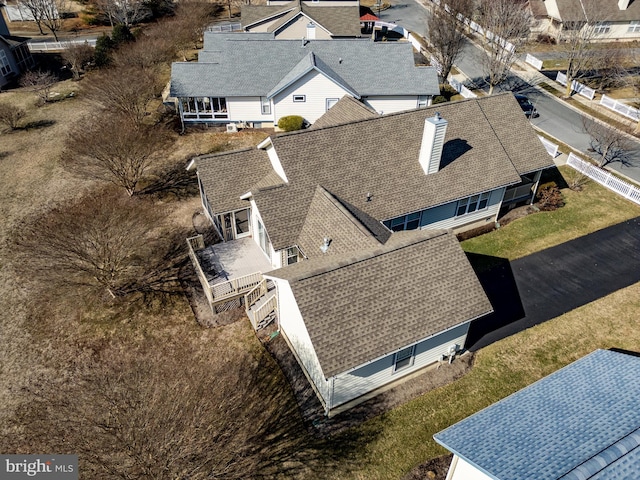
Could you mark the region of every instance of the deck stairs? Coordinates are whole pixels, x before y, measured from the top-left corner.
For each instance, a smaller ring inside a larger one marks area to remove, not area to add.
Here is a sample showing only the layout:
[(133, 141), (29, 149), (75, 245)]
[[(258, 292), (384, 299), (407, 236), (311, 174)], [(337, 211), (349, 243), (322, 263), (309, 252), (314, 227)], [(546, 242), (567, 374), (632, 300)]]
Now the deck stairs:
[(277, 319), (278, 309), (276, 292), (276, 288), (274, 284), (271, 280), (264, 279), (250, 291), (244, 295), (244, 301), (245, 309), (253, 327), (256, 331), (265, 327), (273, 321)]

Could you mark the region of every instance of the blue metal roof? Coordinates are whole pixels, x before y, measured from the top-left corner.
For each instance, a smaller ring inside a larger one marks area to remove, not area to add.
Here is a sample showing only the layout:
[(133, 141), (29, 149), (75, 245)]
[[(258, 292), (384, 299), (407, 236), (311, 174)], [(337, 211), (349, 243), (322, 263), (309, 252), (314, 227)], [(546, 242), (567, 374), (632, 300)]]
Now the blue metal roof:
[(434, 435), (434, 439), (446, 448), (496, 480), (603, 480), (640, 479), (640, 358), (612, 351), (598, 350), (591, 354), (544, 378), (524, 389)]

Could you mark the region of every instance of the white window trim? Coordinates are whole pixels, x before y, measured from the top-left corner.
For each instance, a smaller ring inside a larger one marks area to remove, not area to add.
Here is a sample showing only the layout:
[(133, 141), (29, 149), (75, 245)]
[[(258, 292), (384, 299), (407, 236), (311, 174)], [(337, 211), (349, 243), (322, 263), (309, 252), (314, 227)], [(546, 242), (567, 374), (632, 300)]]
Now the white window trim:
[(427, 95), (419, 95), (417, 99), (417, 108), (424, 108), (428, 106), (429, 106), (429, 96)]
[(4, 50), (0, 50), (0, 72), (4, 76), (6, 76), (13, 72), (7, 56)]
[(266, 97), (261, 97), (261, 111), (262, 115), (270, 115), (271, 113), (271, 105), (270, 100)]
[[(415, 357), (415, 349), (416, 345), (413, 345), (400, 350), (394, 354), (394, 360), (393, 373), (400, 372), (406, 370), (414, 365)], [(410, 361), (406, 364), (398, 367), (398, 363), (406, 360)], [(400, 358), (398, 357), (402, 354), (404, 355)]]
[(297, 95), (297, 94), (292, 96), (292, 101), (296, 103), (301, 103), (306, 102), (306, 95)]
[(640, 22), (639, 20), (635, 20), (630, 22), (627, 32), (630, 33), (640, 33)]
[[(179, 99), (181, 112), (184, 119), (228, 119), (229, 117), (227, 103), (225, 97), (183, 97)], [(219, 108), (223, 102), (225, 108), (216, 110), (213, 105), (217, 104)], [(209, 105), (209, 108), (203, 107), (202, 111), (198, 105), (199, 101), (204, 105)], [(185, 111), (185, 102), (186, 102), (188, 109)], [(193, 110), (190, 105), (193, 100)]]
[[(327, 111), (339, 101), (339, 98), (327, 98), (326, 101), (326, 111)], [(331, 107), (330, 104), (330, 103), (332, 103)]]
[(602, 35), (610, 33), (611, 27), (611, 23), (609, 22), (600, 22), (595, 25), (594, 29), (594, 33), (597, 35)]
[[(483, 192), (483, 193), (475, 195), (462, 199), (457, 202), (456, 209), (456, 217), (459, 217), (480, 211), (486, 210), (489, 206), (490, 192)], [(469, 207), (471, 203), (471, 198), (478, 197), (475, 203), (476, 205), (474, 209), (470, 211)], [(462, 213), (459, 213), (460, 208), (464, 205), (466, 210)], [(480, 204), (485, 201), (485, 205), (480, 208)]]

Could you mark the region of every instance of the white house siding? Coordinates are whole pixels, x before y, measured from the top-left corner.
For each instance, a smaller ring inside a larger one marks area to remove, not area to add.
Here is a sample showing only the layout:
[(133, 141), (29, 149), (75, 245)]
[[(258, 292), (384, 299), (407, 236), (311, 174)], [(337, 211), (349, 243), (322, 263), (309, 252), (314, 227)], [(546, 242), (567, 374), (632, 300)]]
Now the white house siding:
[[(312, 0), (310, 1), (303, 1), (302, 3), (306, 5), (319, 6), (352, 6), (360, 4), (357, 0)], [(268, 0), (266, 5), (284, 5), (289, 4), (291, 0)]]
[(456, 455), (454, 455), (450, 469), (445, 480), (491, 480), (493, 479)]
[(366, 104), (381, 114), (385, 114), (408, 110), (415, 109), (417, 108), (418, 96), (414, 95), (412, 96), (372, 96), (364, 99)]
[[(273, 98), (274, 108), (274, 113), (276, 120), (284, 116), (295, 115), (301, 116), (311, 123), (315, 121), (326, 112), (326, 100), (332, 98), (341, 98), (348, 92), (328, 78), (316, 71), (311, 71), (305, 75), (296, 82), (278, 94)], [(305, 102), (293, 102), (293, 95), (305, 95)]]
[(634, 40), (640, 38), (640, 31), (633, 32), (629, 32), (630, 22), (626, 22), (614, 23), (612, 22), (610, 26), (610, 30), (608, 33), (600, 35), (596, 35), (595, 40), (610, 40), (625, 39)]
[[(258, 210), (257, 205), (253, 199), (250, 200), (251, 210), (250, 208), (251, 216), (251, 224), (250, 226), (252, 234), (253, 239), (260, 248), (260, 242), (258, 232), (258, 221), (260, 221), (264, 227), (264, 222), (261, 217)], [(282, 265), (281, 254), (279, 251), (275, 251), (272, 245), (270, 239), (269, 241), (268, 248), (270, 252), (270, 261), (273, 269), (280, 268)], [(268, 230), (267, 233), (268, 236)]]
[(447, 351), (450, 345), (456, 344), (460, 347), (464, 347), (469, 326), (469, 321), (452, 329), (418, 343), (415, 348), (414, 365), (395, 373), (393, 371), (395, 353), (358, 368), (348, 373), (336, 375), (333, 383), (332, 408), (336, 407), (409, 374), (440, 360)]
[[(309, 18), (303, 15), (299, 15), (295, 20), (289, 23), (282, 29), (277, 32), (276, 37), (278, 39), (297, 39), (308, 38), (307, 31), (307, 26), (310, 22)], [(332, 38), (328, 32), (318, 24), (316, 24), (315, 31), (315, 40), (327, 40)]]
[(226, 99), (229, 117), (228, 122), (274, 122), (273, 109), (271, 114), (263, 115), (261, 109), (261, 101), (260, 97), (227, 97)]
[(324, 401), (326, 405), (330, 403), (330, 384), (325, 378), (298, 306), (288, 281), (276, 278), (272, 278), (277, 287), (279, 319), (279, 327), (289, 341), (296, 354), (299, 361), (315, 385), (317, 391)]
[(487, 208), (468, 214), (456, 217), (457, 201), (452, 202), (422, 211), (420, 228), (444, 229), (451, 228), (458, 228), (468, 224), (475, 223), (489, 218), (489, 221), (495, 221), (500, 208), (505, 189), (501, 188), (491, 192), (487, 206)]

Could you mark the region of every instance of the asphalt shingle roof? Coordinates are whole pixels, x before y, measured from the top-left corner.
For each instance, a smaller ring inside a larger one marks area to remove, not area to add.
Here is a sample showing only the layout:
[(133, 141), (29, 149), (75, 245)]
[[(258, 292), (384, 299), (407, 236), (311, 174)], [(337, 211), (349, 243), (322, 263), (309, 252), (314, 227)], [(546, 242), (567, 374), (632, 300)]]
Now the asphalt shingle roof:
[(276, 6), (250, 5), (243, 5), (241, 9), (241, 21), (244, 28), (250, 28), (254, 25), (274, 19), (278, 20), (269, 28), (269, 32), (276, 32), (289, 21), (301, 14), (305, 15), (328, 31), (335, 37), (361, 37), (361, 32), (359, 18), (359, 6), (323, 6), (307, 5), (298, 1), (293, 1), (286, 5)]
[(326, 379), (385, 355), (492, 311), (491, 306), (485, 294), (456, 238), (450, 231), (418, 230), (393, 233), (385, 244), (331, 256), (322, 256), (270, 272), (265, 276), (285, 279), (289, 281)]
[(640, 357), (611, 351), (598, 350), (479, 412), (436, 434), (434, 438), (439, 443), (496, 480), (634, 480), (640, 477)]
[(557, 8), (562, 21), (584, 21), (586, 19), (591, 22), (597, 21), (618, 22), (622, 22), (634, 20), (640, 20), (640, 2), (631, 0), (626, 10), (620, 10), (618, 6), (618, 0), (600, 0), (596, 2), (589, 0), (556, 0)]
[[(476, 194), (519, 182), (520, 175), (552, 166), (553, 162), (525, 117), (513, 95), (507, 93), (493, 96), (456, 102), (319, 129), (304, 130), (274, 137), (272, 141), (290, 183), (281, 187), (253, 193), (274, 247), (280, 249), (295, 243), (317, 185), (321, 185), (340, 200), (379, 220), (386, 220), (409, 212), (418, 211)], [(425, 119), (433, 116), (437, 111), (448, 121), (441, 170), (426, 176), (418, 160)], [(371, 199), (367, 202), (367, 193), (371, 193)]]
[(303, 46), (301, 40), (279, 40), (247, 39), (248, 34), (227, 34), (206, 32), (204, 49), (200, 52), (198, 62), (177, 62), (172, 65), (170, 94), (175, 97), (204, 96), (266, 96), (312, 52), (318, 64), (334, 78), (340, 78), (360, 96), (389, 95), (437, 95), (439, 91), (437, 75), (433, 67), (419, 67), (415, 65), (411, 43), (404, 42), (376, 42), (360, 39), (307, 40)]
[(314, 122), (311, 128), (315, 129), (338, 125), (376, 117), (379, 114), (359, 101), (348, 95), (345, 95), (332, 107), (324, 114)]

